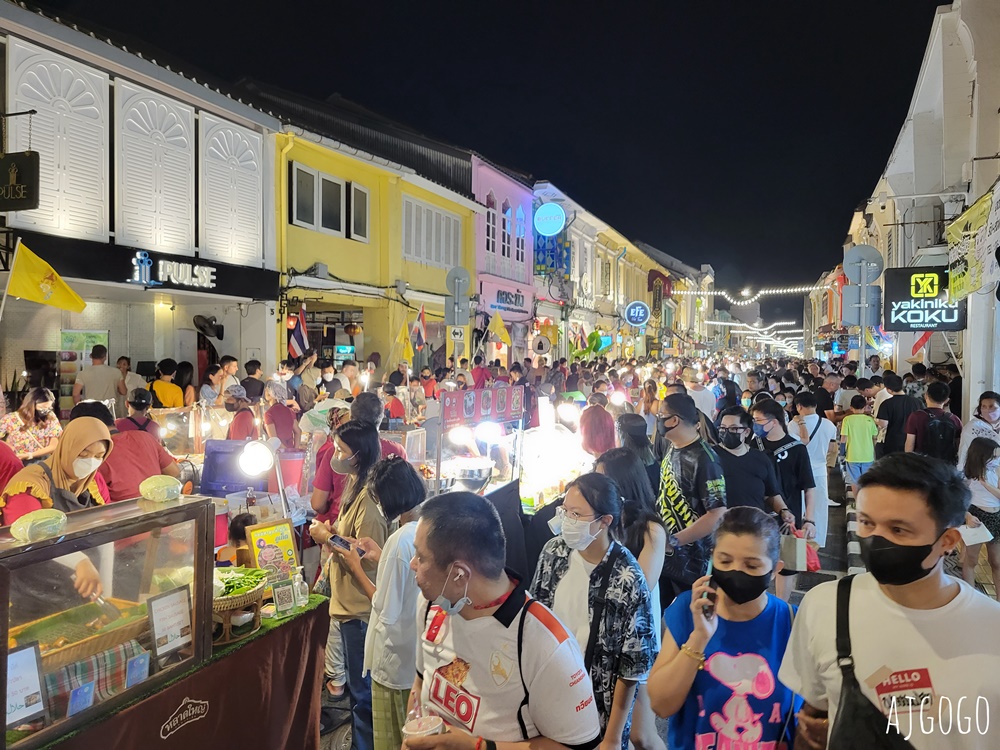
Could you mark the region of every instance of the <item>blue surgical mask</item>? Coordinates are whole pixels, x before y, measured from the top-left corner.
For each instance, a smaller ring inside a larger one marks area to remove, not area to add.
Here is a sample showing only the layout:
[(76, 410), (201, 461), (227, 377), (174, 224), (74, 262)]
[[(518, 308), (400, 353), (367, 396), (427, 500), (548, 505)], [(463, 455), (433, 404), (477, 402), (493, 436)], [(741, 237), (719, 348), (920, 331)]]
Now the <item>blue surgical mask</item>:
[(742, 398), (741, 400), (741, 404), (745, 409), (749, 409), (749, 408), (752, 404), (752, 399), (750, 398)]
[[(454, 563), (452, 563), (448, 570), (442, 589), (441, 594), (434, 600), (433, 604), (450, 616), (459, 614), (462, 609), (468, 604), (473, 604), (468, 597), (469, 582), (467, 578), (465, 585), (465, 590), (462, 597), (453, 604), (445, 595), (444, 593), (452, 574)], [(465, 576), (464, 572), (460, 571), (458, 576)]]
[(753, 426), (753, 430), (756, 436), (762, 438), (766, 438), (767, 434), (769, 430), (765, 426), (758, 424), (755, 422)]

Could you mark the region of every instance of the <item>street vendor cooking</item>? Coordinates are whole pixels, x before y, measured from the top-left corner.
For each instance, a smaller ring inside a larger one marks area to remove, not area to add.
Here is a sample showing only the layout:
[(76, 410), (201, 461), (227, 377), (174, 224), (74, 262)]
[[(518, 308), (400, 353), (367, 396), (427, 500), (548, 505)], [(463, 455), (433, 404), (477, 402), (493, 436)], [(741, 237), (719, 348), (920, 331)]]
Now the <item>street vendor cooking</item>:
[[(97, 471), (113, 448), (110, 432), (101, 421), (92, 417), (81, 417), (68, 423), (55, 451), (43, 462), (27, 466), (13, 476), (0, 495), (3, 523), (8, 526), (24, 514), (42, 508), (53, 508), (67, 513), (107, 503), (98, 485)], [(99, 571), (84, 553), (71, 553), (51, 563), (38, 564), (11, 579), (12, 612), (16, 611), (20, 622), (75, 606), (66, 594), (73, 589), (85, 599), (103, 592)], [(67, 568), (72, 568), (76, 579), (71, 579)]]

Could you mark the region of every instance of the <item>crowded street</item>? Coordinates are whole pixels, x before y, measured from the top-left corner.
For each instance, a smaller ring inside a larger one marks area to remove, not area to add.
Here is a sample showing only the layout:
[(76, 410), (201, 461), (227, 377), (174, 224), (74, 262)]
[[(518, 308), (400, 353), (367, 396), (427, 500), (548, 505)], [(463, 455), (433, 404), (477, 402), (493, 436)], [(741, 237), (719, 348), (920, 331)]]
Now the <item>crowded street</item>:
[(276, 9), (253, 0), (235, 9), (184, 0), (160, 9), (123, 1), (0, 0), (4, 109), (0, 116), (0, 602), (7, 601), (0, 678), (7, 695), (3, 750), (824, 750), (998, 750), (1000, 736), (1000, 1), (901, 0), (855, 5), (636, 4), (634, 8), (530, 3), (501, 8), (350, 4)]

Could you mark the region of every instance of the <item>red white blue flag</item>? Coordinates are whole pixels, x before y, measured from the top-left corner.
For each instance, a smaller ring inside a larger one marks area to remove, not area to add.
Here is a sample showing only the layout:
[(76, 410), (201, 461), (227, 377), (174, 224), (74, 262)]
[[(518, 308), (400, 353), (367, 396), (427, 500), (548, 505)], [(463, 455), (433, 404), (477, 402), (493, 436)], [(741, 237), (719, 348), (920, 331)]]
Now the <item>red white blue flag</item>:
[(307, 330), (306, 325), (306, 310), (304, 302), (298, 315), (291, 316), (289, 322), (289, 330), (288, 351), (291, 358), (298, 358), (304, 356), (305, 352), (309, 347)]
[(412, 327), (411, 334), (415, 341), (415, 347), (417, 351), (421, 351), (425, 344), (427, 339), (426, 324), (426, 319), (424, 306), (422, 303), (417, 318)]

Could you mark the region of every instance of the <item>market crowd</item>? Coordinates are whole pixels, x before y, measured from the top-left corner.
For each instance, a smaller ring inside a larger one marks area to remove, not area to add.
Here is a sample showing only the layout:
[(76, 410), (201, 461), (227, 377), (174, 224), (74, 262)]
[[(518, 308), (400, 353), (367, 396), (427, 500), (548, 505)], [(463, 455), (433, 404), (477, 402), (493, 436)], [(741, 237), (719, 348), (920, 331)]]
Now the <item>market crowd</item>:
[[(1000, 604), (974, 588), (983, 543), (995, 583), (1000, 572), (1000, 394), (986, 390), (963, 421), (961, 372), (954, 366), (891, 371), (874, 355), (861, 373), (856, 361), (742, 358), (724, 352), (713, 358), (514, 362), (450, 360), (438, 369), (323, 361), (314, 354), (266, 368), (223, 356), (195, 386), (191, 364), (162, 359), (151, 382), (133, 375), (127, 356), (110, 365), (106, 348), (96, 346), (72, 393), (76, 404), (65, 426), (54, 416), (55, 395), (35, 388), (0, 421), (0, 507), (5, 525), (39, 506), (69, 511), (136, 496), (139, 481), (154, 474), (178, 475), (148, 410), (200, 403), (232, 411), (229, 439), (278, 437), (288, 449), (301, 445), (303, 417), (320, 412), (327, 437), (316, 454), (310, 534), (323, 551), (314, 589), (330, 598), (323, 692), (350, 698), (353, 746), (359, 750), (498, 750), (498, 746), (664, 750), (654, 717), (668, 717), (670, 750), (797, 748), (996, 748), (1000, 740), (989, 713), (1000, 704)], [(591, 470), (573, 477), (559, 497), (524, 520), (525, 569), (515, 571), (500, 516), (489, 498), (462, 491), (427, 497), (423, 478), (398, 444), (379, 436), (393, 420), (417, 425), (434, 417), (442, 390), (485, 389), (509, 384), (525, 387), (526, 424), (539, 426), (546, 401), (594, 460)], [(798, 574), (813, 570), (829, 533), (828, 472), (842, 467), (856, 499), (861, 555), (868, 572), (815, 585), (796, 607), (791, 601)], [(86, 559), (74, 571), (80, 596), (101, 592), (97, 573)], [(993, 538), (966, 546), (962, 534), (982, 526)], [(945, 559), (958, 555), (962, 577), (946, 574)]]

